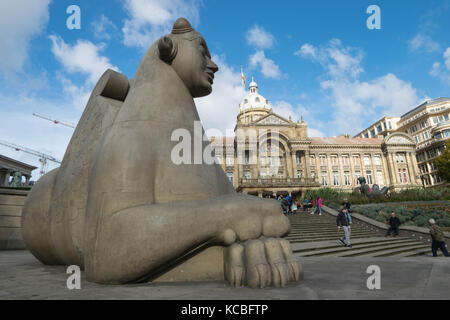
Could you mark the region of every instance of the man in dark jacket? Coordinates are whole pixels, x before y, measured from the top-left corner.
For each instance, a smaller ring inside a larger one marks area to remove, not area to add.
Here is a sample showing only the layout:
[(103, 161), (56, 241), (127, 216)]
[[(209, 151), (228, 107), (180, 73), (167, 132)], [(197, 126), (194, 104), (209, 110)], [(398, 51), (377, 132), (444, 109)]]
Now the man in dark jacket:
[(446, 246), (444, 234), (436, 223), (434, 219), (430, 219), (429, 221), (430, 225), (429, 230), (430, 228), (430, 234), (432, 238), (432, 251), (433, 257), (437, 257), (437, 250), (439, 247), (444, 255), (444, 256), (448, 257), (450, 256), (446, 248)]
[(344, 237), (342, 237), (338, 240), (347, 247), (352, 247), (350, 242), (351, 228), (351, 219), (347, 207), (343, 207), (343, 208), (339, 213), (337, 216), (336, 221), (338, 227), (338, 231), (339, 233), (341, 227), (343, 228), (345, 236), (345, 240), (344, 242)]
[(388, 222), (389, 223), (389, 227), (386, 236), (390, 236), (390, 235), (393, 230), (394, 236), (396, 236), (398, 235), (398, 229), (401, 223), (399, 219), (396, 216), (394, 212), (392, 212)]

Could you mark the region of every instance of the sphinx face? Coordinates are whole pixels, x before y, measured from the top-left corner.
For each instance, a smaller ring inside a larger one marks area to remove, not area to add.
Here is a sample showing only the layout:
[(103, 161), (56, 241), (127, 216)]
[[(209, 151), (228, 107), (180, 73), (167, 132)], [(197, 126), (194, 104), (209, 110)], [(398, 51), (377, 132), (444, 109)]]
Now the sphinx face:
[(178, 45), (178, 50), (177, 55), (172, 64), (173, 68), (185, 84), (193, 97), (200, 97), (208, 95), (212, 92), (212, 86), (214, 77), (214, 73), (218, 71), (218, 67), (212, 60), (206, 43), (202, 37), (200, 37), (191, 41), (182, 39), (177, 39)]

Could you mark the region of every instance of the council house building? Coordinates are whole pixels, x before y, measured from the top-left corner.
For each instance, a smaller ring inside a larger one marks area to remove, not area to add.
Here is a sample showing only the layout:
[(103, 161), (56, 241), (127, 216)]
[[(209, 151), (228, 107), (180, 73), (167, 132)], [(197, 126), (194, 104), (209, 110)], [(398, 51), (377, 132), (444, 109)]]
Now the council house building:
[[(308, 137), (307, 126), (303, 119), (294, 123), (291, 118), (287, 119), (275, 113), (269, 101), (258, 92), (258, 85), (253, 80), (249, 85), (249, 91), (240, 103), (235, 130), (235, 137), (210, 137), (215, 154), (223, 169), (237, 191), (262, 197), (284, 194), (301, 194), (310, 189), (316, 189), (324, 186), (352, 191), (358, 184), (357, 177), (365, 177), (368, 185), (378, 184), (380, 188), (387, 186), (396, 190), (421, 186), (416, 156), (416, 144), (412, 136), (404, 132), (392, 132), (388, 135), (367, 138), (363, 137), (352, 138), (344, 135), (337, 137)], [(245, 139), (238, 138), (243, 135)]]

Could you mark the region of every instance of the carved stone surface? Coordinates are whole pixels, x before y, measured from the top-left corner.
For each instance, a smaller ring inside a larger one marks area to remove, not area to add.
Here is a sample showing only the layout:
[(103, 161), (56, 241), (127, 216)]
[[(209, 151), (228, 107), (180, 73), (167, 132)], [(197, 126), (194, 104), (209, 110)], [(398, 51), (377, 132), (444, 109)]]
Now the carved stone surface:
[[(290, 229), (289, 221), (282, 213), (277, 201), (253, 197), (236, 193), (220, 166), (216, 164), (173, 164), (170, 153), (177, 142), (170, 140), (174, 130), (182, 128), (194, 136), (194, 121), (200, 121), (193, 98), (207, 95), (211, 92), (214, 75), (218, 68), (211, 59), (205, 40), (185, 19), (181, 18), (174, 23), (172, 33), (161, 38), (150, 47), (143, 58), (132, 81), (112, 70), (106, 71), (95, 87), (67, 149), (61, 166), (42, 177), (33, 188), (25, 204), (22, 220), (24, 240), (29, 250), (44, 264), (78, 265), (85, 270), (87, 280), (100, 283), (125, 283), (152, 280), (169, 281), (226, 279), (233, 285), (247, 285), (251, 287), (280, 286), (302, 279), (301, 266), (294, 258), (288, 241), (281, 239)], [(210, 143), (203, 141), (203, 150)]]

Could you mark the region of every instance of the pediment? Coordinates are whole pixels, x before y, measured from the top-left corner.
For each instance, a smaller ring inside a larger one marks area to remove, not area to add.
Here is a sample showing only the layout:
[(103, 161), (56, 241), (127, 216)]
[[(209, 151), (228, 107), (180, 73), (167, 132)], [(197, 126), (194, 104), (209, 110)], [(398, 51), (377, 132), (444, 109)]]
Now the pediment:
[(289, 121), (288, 121), (282, 117), (275, 114), (270, 114), (254, 122), (253, 124), (258, 125), (289, 125)]
[(386, 143), (393, 144), (407, 144), (416, 143), (410, 137), (405, 134), (400, 134), (396, 133), (398, 134), (393, 134), (385, 139)]

